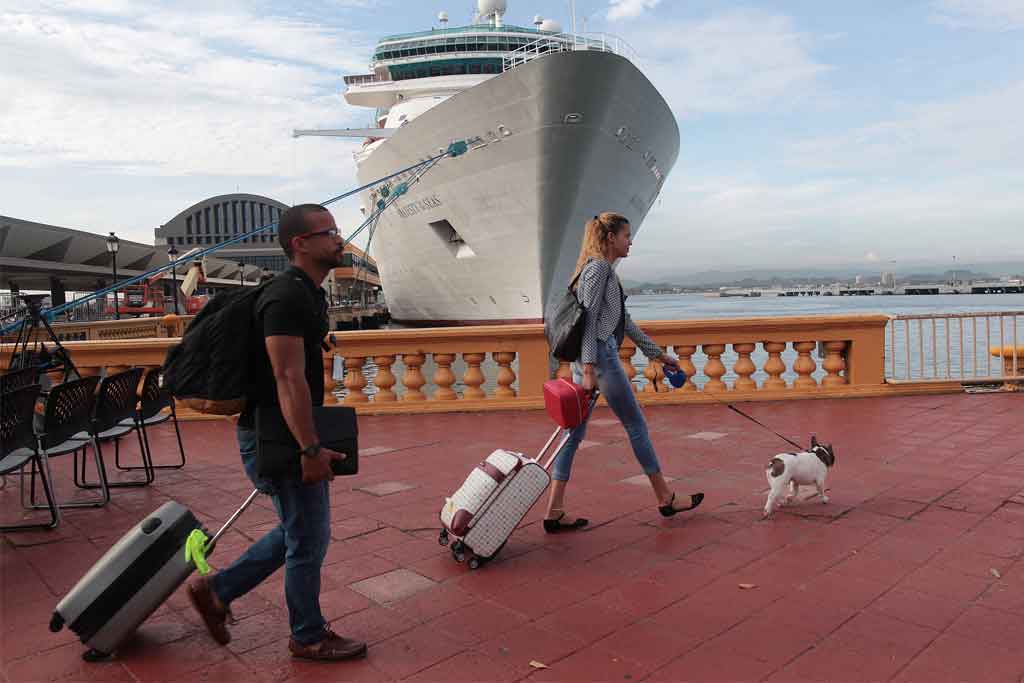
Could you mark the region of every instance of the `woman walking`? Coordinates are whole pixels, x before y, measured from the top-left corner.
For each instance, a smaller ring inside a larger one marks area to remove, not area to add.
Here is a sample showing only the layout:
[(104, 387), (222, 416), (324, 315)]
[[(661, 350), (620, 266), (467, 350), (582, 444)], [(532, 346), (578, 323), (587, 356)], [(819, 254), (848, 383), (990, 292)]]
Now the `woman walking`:
[[(605, 211), (587, 223), (573, 282), (586, 314), (581, 356), (573, 365), (574, 381), (589, 390), (599, 387), (610, 407), (627, 432), (634, 454), (651, 483), (660, 513), (665, 517), (696, 508), (704, 498), (704, 493), (691, 494), (688, 501), (678, 502), (666, 483), (649, 437), (646, 422), (629, 380), (619, 360), (618, 351), (625, 337), (629, 337), (648, 358), (678, 370), (678, 362), (663, 352), (631, 319), (625, 307), (625, 295), (620, 282), (612, 267), (616, 260), (628, 256), (631, 243), (631, 226), (625, 216)], [(588, 525), (588, 520), (567, 516), (564, 507), (564, 496), (574, 456), (585, 435), (585, 422), (572, 431), (570, 438), (556, 456), (552, 473), (553, 482), (543, 528), (549, 533), (580, 529)]]

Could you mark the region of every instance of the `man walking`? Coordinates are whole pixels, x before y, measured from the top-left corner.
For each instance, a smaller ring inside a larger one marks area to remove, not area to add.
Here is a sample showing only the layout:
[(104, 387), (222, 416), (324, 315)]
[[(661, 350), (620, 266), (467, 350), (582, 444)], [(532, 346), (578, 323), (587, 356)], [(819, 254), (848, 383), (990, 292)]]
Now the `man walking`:
[[(253, 545), (229, 567), (211, 577), (199, 577), (188, 586), (189, 597), (214, 639), (223, 646), (231, 640), (227, 625), (230, 602), (252, 590), (281, 567), (285, 566), (285, 593), (291, 632), (289, 648), (294, 657), (318, 660), (343, 660), (365, 655), (367, 644), (337, 635), (328, 626), (320, 610), (321, 569), (330, 539), (329, 481), (333, 478), (330, 462), (345, 456), (319, 447), (311, 407), (323, 404), (324, 382), (321, 343), (329, 329), (324, 292), (319, 286), (331, 269), (340, 265), (344, 244), (329, 210), (317, 204), (304, 204), (290, 208), (281, 215), (278, 228), (279, 241), (291, 265), (267, 286), (255, 303), (256, 327), (263, 337), (254, 358), (259, 390), (238, 420), (237, 435), (241, 457), (246, 472), (260, 490), (271, 495), (281, 523)], [(254, 419), (256, 409), (282, 415), (300, 448), (302, 477), (258, 481), (256, 473), (257, 436)]]

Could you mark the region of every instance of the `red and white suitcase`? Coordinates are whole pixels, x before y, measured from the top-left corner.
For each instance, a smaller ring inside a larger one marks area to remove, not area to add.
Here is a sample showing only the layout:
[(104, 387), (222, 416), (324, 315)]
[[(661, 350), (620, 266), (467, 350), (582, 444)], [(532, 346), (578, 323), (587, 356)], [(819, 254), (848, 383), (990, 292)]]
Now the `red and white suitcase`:
[[(498, 554), (514, 530), (545, 491), (550, 482), (549, 469), (556, 455), (568, 439), (572, 429), (585, 420), (596, 401), (596, 391), (588, 403), (567, 420), (561, 418), (563, 412), (551, 409), (561, 401), (546, 401), (551, 415), (559, 424), (537, 456), (531, 459), (520, 453), (499, 449), (493, 452), (471, 472), (463, 484), (445, 503), (440, 514), (442, 526), (438, 542), (445, 547), (454, 536), (451, 550), (456, 562), (467, 562), (471, 569), (479, 568)], [(564, 394), (565, 386), (553, 386), (558, 383), (573, 385), (563, 380), (553, 380), (545, 384), (545, 396), (551, 390)], [(542, 465), (541, 460), (557, 440), (558, 445)]]

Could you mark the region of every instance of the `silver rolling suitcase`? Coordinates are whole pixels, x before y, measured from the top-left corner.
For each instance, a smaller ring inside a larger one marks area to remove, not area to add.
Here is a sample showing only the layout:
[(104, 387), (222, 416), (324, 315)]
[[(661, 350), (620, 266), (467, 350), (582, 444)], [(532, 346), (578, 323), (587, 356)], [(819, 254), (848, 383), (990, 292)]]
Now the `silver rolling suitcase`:
[[(559, 427), (554, 432), (536, 458), (530, 459), (519, 453), (498, 449), (473, 470), (462, 486), (445, 502), (440, 515), (442, 526), (438, 542), (445, 547), (454, 536), (451, 546), (452, 557), (458, 562), (467, 562), (470, 569), (476, 569), (492, 559), (498, 554), (514, 530), (544, 492), (550, 483), (549, 469), (555, 457), (570, 435), (570, 430)], [(561, 432), (563, 436), (555, 449), (542, 465), (541, 461)]]
[[(83, 577), (55, 608), (50, 624), (50, 630), (57, 633), (65, 624), (91, 649), (82, 655), (86, 661), (98, 661), (106, 658), (189, 577), (195, 568), (194, 561), (185, 559), (185, 542), (193, 530), (200, 529), (207, 533), (190, 510), (170, 500), (125, 534)], [(243, 504), (206, 544), (206, 553), (212, 552), (215, 543), (253, 501), (259, 492), (255, 489)]]

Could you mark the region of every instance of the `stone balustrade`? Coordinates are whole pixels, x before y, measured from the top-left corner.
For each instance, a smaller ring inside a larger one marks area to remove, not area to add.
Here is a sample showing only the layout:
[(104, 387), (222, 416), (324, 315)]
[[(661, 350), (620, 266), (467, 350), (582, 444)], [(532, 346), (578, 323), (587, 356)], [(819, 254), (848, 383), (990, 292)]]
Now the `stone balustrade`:
[[(667, 383), (659, 363), (653, 362), (640, 369), (640, 360), (629, 340), (620, 351), (621, 360), (643, 403), (670, 403), (880, 395), (899, 393), (948, 390), (942, 387), (886, 386), (884, 374), (884, 338), (887, 315), (789, 317), (641, 322), (640, 326), (658, 343), (679, 357), (682, 367), (692, 379), (677, 390)], [(328, 337), (335, 345), (324, 356), (325, 402), (352, 405), (361, 413), (413, 413), (541, 408), (543, 404), (542, 383), (552, 376), (571, 376), (569, 364), (552, 362), (541, 325), (524, 325), (334, 332)], [(72, 342), (66, 344), (78, 369), (87, 376), (134, 366), (159, 367), (175, 338), (153, 338)], [(0, 346), (0, 367), (6, 367), (11, 345)], [(335, 381), (335, 356), (344, 367), (344, 380)], [(818, 358), (819, 342), (825, 356)]]
[[(74, 322), (65, 323), (55, 322), (50, 325), (60, 342), (77, 341), (90, 341), (178, 337), (182, 335), (194, 316), (177, 316), (172, 314), (160, 317), (125, 318), (120, 320), (109, 320)], [(49, 340), (49, 333), (40, 326), (33, 334), (33, 339), (44, 341)], [(6, 337), (3, 341), (13, 341), (17, 334)]]
[[(824, 316), (718, 319), (711, 321), (663, 321), (639, 323), (654, 341), (678, 355), (685, 373), (693, 379), (677, 390), (668, 384), (659, 362), (650, 362), (639, 372), (635, 346), (628, 340), (619, 353), (627, 375), (632, 379), (642, 402), (689, 402), (721, 399), (719, 393), (731, 400), (775, 399), (793, 397), (864, 395), (893, 392), (884, 379), (886, 315), (840, 315)], [(342, 401), (368, 413), (436, 412), (536, 408), (543, 404), (543, 384), (550, 376), (572, 377), (568, 364), (551, 365), (542, 325), (339, 333), (333, 335), (345, 366)], [(324, 369), (330, 400), (335, 399), (331, 365)], [(430, 378), (424, 377), (423, 367), (429, 357), (434, 369)], [(483, 372), (485, 359), (494, 367), (488, 377)], [(693, 361), (698, 354), (703, 361), (699, 373)], [(463, 369), (459, 377), (453, 370), (457, 359)], [(372, 382), (366, 377), (370, 368), (377, 372)], [(820, 342), (824, 358), (814, 358)], [(722, 357), (728, 354), (731, 358), (728, 369)], [(400, 364), (404, 371), (396, 374), (393, 369)]]

